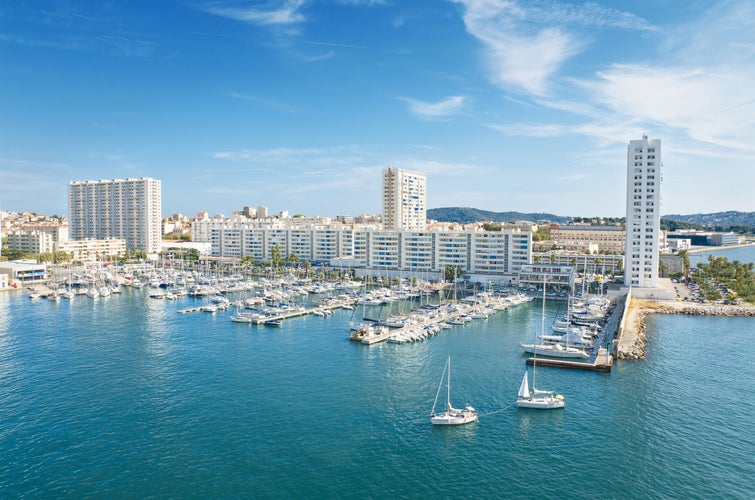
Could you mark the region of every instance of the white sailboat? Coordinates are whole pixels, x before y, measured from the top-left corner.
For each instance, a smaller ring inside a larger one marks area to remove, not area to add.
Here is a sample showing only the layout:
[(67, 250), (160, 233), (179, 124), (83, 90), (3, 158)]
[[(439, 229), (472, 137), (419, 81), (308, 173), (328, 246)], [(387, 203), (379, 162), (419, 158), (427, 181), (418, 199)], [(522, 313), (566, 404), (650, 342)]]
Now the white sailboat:
[(589, 358), (590, 354), (583, 349), (577, 347), (565, 345), (559, 343), (549, 344), (531, 344), (521, 343), (520, 345), (524, 350), (524, 352), (531, 353), (535, 355), (540, 354), (538, 355), (556, 358), (585, 359)]
[[(530, 389), (527, 370), (526, 369), (517, 395), (516, 405), (521, 408), (544, 409), (552, 409), (563, 408), (565, 405), (564, 397), (549, 390), (540, 390), (535, 387), (537, 358), (537, 351), (533, 351), (533, 361), (532, 365), (533, 379), (532, 388)], [(545, 315), (546, 282), (544, 277), (543, 292), (543, 299), (541, 329), (541, 337), (544, 332)]]
[[(441, 379), (431, 413), (430, 417), (433, 425), (442, 425), (446, 426), (455, 425), (461, 425), (477, 421), (478, 415), (475, 409), (468, 404), (462, 409), (454, 408), (451, 403), (450, 396), (450, 390), (451, 386), (450, 379), (450, 356), (449, 356)], [(435, 410), (444, 379), (446, 380), (447, 392), (447, 398), (445, 410), (436, 415)]]
[(564, 397), (559, 394), (555, 394), (554, 391), (536, 389), (534, 385), (536, 365), (536, 361), (533, 361), (533, 385), (531, 390), (529, 386), (528, 371), (525, 371), (518, 393), (516, 402), (517, 406), (522, 408), (545, 409), (552, 409), (563, 408), (565, 405)]
[[(545, 343), (549, 340), (545, 334), (545, 312), (546, 290), (546, 281), (544, 278), (543, 291), (543, 306), (541, 326), (540, 343), (520, 343), (520, 347), (522, 347), (526, 353), (556, 358), (586, 359), (590, 357), (590, 354), (582, 348), (576, 346), (563, 344), (557, 341), (553, 343)], [(559, 338), (559, 340), (567, 340), (567, 338)]]

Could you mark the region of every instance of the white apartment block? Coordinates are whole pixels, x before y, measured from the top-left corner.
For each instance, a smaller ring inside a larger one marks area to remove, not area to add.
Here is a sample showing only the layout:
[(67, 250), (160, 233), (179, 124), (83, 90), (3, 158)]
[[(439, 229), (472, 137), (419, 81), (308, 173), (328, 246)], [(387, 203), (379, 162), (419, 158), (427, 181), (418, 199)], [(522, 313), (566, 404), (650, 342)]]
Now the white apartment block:
[(76, 240), (70, 240), (62, 242), (58, 245), (58, 250), (67, 252), (71, 255), (73, 260), (85, 262), (93, 262), (100, 261), (107, 257), (118, 257), (124, 255), (127, 249), (125, 240), (114, 238), (99, 240), (94, 239)]
[(203, 222), (210, 225), (211, 256), (231, 258), (250, 256), (256, 261), (271, 262), (273, 249), (277, 245), (283, 260), (291, 255), (316, 263), (328, 263), (335, 259), (344, 259), (355, 263), (369, 272), (421, 275), (433, 278), (440, 277), (448, 266), (458, 267), (467, 276), (485, 276), (514, 278), (522, 265), (530, 264), (532, 257), (532, 232), (513, 229), (497, 232), (475, 231), (446, 232), (437, 230), (430, 231), (382, 230), (367, 226), (338, 225), (301, 227), (262, 227), (256, 224), (226, 220), (226, 224)]
[(70, 238), (75, 240), (120, 238), (126, 240), (127, 249), (155, 253), (160, 252), (162, 235), (161, 214), (161, 182), (150, 178), (124, 179), (70, 182), (68, 188)]
[(625, 285), (640, 288), (653, 288), (657, 286), (659, 276), (660, 224), (661, 146), (660, 139), (649, 140), (644, 134), (642, 140), (630, 140), (627, 150), (627, 188), (626, 221), (625, 274)]
[(33, 254), (50, 253), (58, 249), (58, 245), (69, 238), (68, 226), (63, 224), (26, 224), (25, 226), (14, 230), (7, 234), (7, 245), (9, 249), (22, 251), (25, 254)]
[(383, 227), (387, 230), (402, 230), (423, 231), (426, 227), (426, 186), (427, 182), (425, 174), (389, 167), (383, 171)]

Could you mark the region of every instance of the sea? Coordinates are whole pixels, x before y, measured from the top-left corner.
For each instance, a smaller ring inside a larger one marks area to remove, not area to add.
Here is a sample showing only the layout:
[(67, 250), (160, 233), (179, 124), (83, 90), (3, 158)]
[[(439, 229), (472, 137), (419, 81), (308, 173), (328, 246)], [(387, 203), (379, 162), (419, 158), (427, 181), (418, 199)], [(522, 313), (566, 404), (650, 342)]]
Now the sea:
[[(646, 359), (616, 361), (611, 374), (538, 367), (537, 386), (564, 394), (566, 408), (548, 411), (517, 409), (513, 404), (526, 364), (518, 342), (531, 341), (541, 327), (541, 302), (532, 301), (449, 330), (420, 343), (363, 345), (349, 341), (349, 322), (362, 311), (339, 310), (331, 317), (308, 316), (286, 320), (280, 328), (230, 322), (233, 311), (178, 313), (203, 302), (190, 296), (174, 301), (149, 299), (148, 290), (129, 289), (120, 294), (94, 300), (82, 295), (70, 302), (30, 298), (23, 292), (0, 293), (0, 490), (1, 498), (407, 498), (752, 498), (755, 486), (755, 319), (650, 315)], [(470, 402), (480, 413), (479, 422), (459, 427), (433, 427), (429, 418), (448, 355), (451, 359), (451, 401), (457, 406)], [(563, 303), (547, 302), (547, 321), (563, 313)]]

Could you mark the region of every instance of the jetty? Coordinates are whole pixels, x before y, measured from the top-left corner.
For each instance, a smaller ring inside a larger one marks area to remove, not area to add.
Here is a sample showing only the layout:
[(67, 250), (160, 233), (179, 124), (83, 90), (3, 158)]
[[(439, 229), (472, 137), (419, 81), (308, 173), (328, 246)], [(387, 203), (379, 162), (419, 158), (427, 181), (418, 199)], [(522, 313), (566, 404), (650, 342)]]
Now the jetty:
[(529, 358), (525, 361), (527, 365), (532, 365), (536, 363), (539, 366), (544, 366), (560, 368), (584, 370), (602, 372), (610, 372), (615, 358), (612, 354), (603, 348), (600, 348), (598, 354), (592, 362), (579, 362), (559, 359), (545, 358)]

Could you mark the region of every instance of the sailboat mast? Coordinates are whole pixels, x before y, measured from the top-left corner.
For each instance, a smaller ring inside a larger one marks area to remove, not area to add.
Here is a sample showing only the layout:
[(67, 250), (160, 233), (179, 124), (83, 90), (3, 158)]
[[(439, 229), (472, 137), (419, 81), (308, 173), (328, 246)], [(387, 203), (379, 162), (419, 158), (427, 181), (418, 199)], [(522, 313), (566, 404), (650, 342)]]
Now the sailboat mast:
[[(541, 324), (541, 328), (540, 343), (544, 343), (545, 321), (545, 312), (546, 292), (547, 278), (543, 270), (543, 288), (542, 305)], [(536, 388), (536, 352), (533, 352), (533, 376), (532, 384), (533, 392)]]
[(451, 384), (450, 383), (451, 378), (450, 359), (450, 355), (447, 362), (448, 366), (447, 391), (447, 406), (450, 410), (451, 405), (450, 400), (450, 388)]

